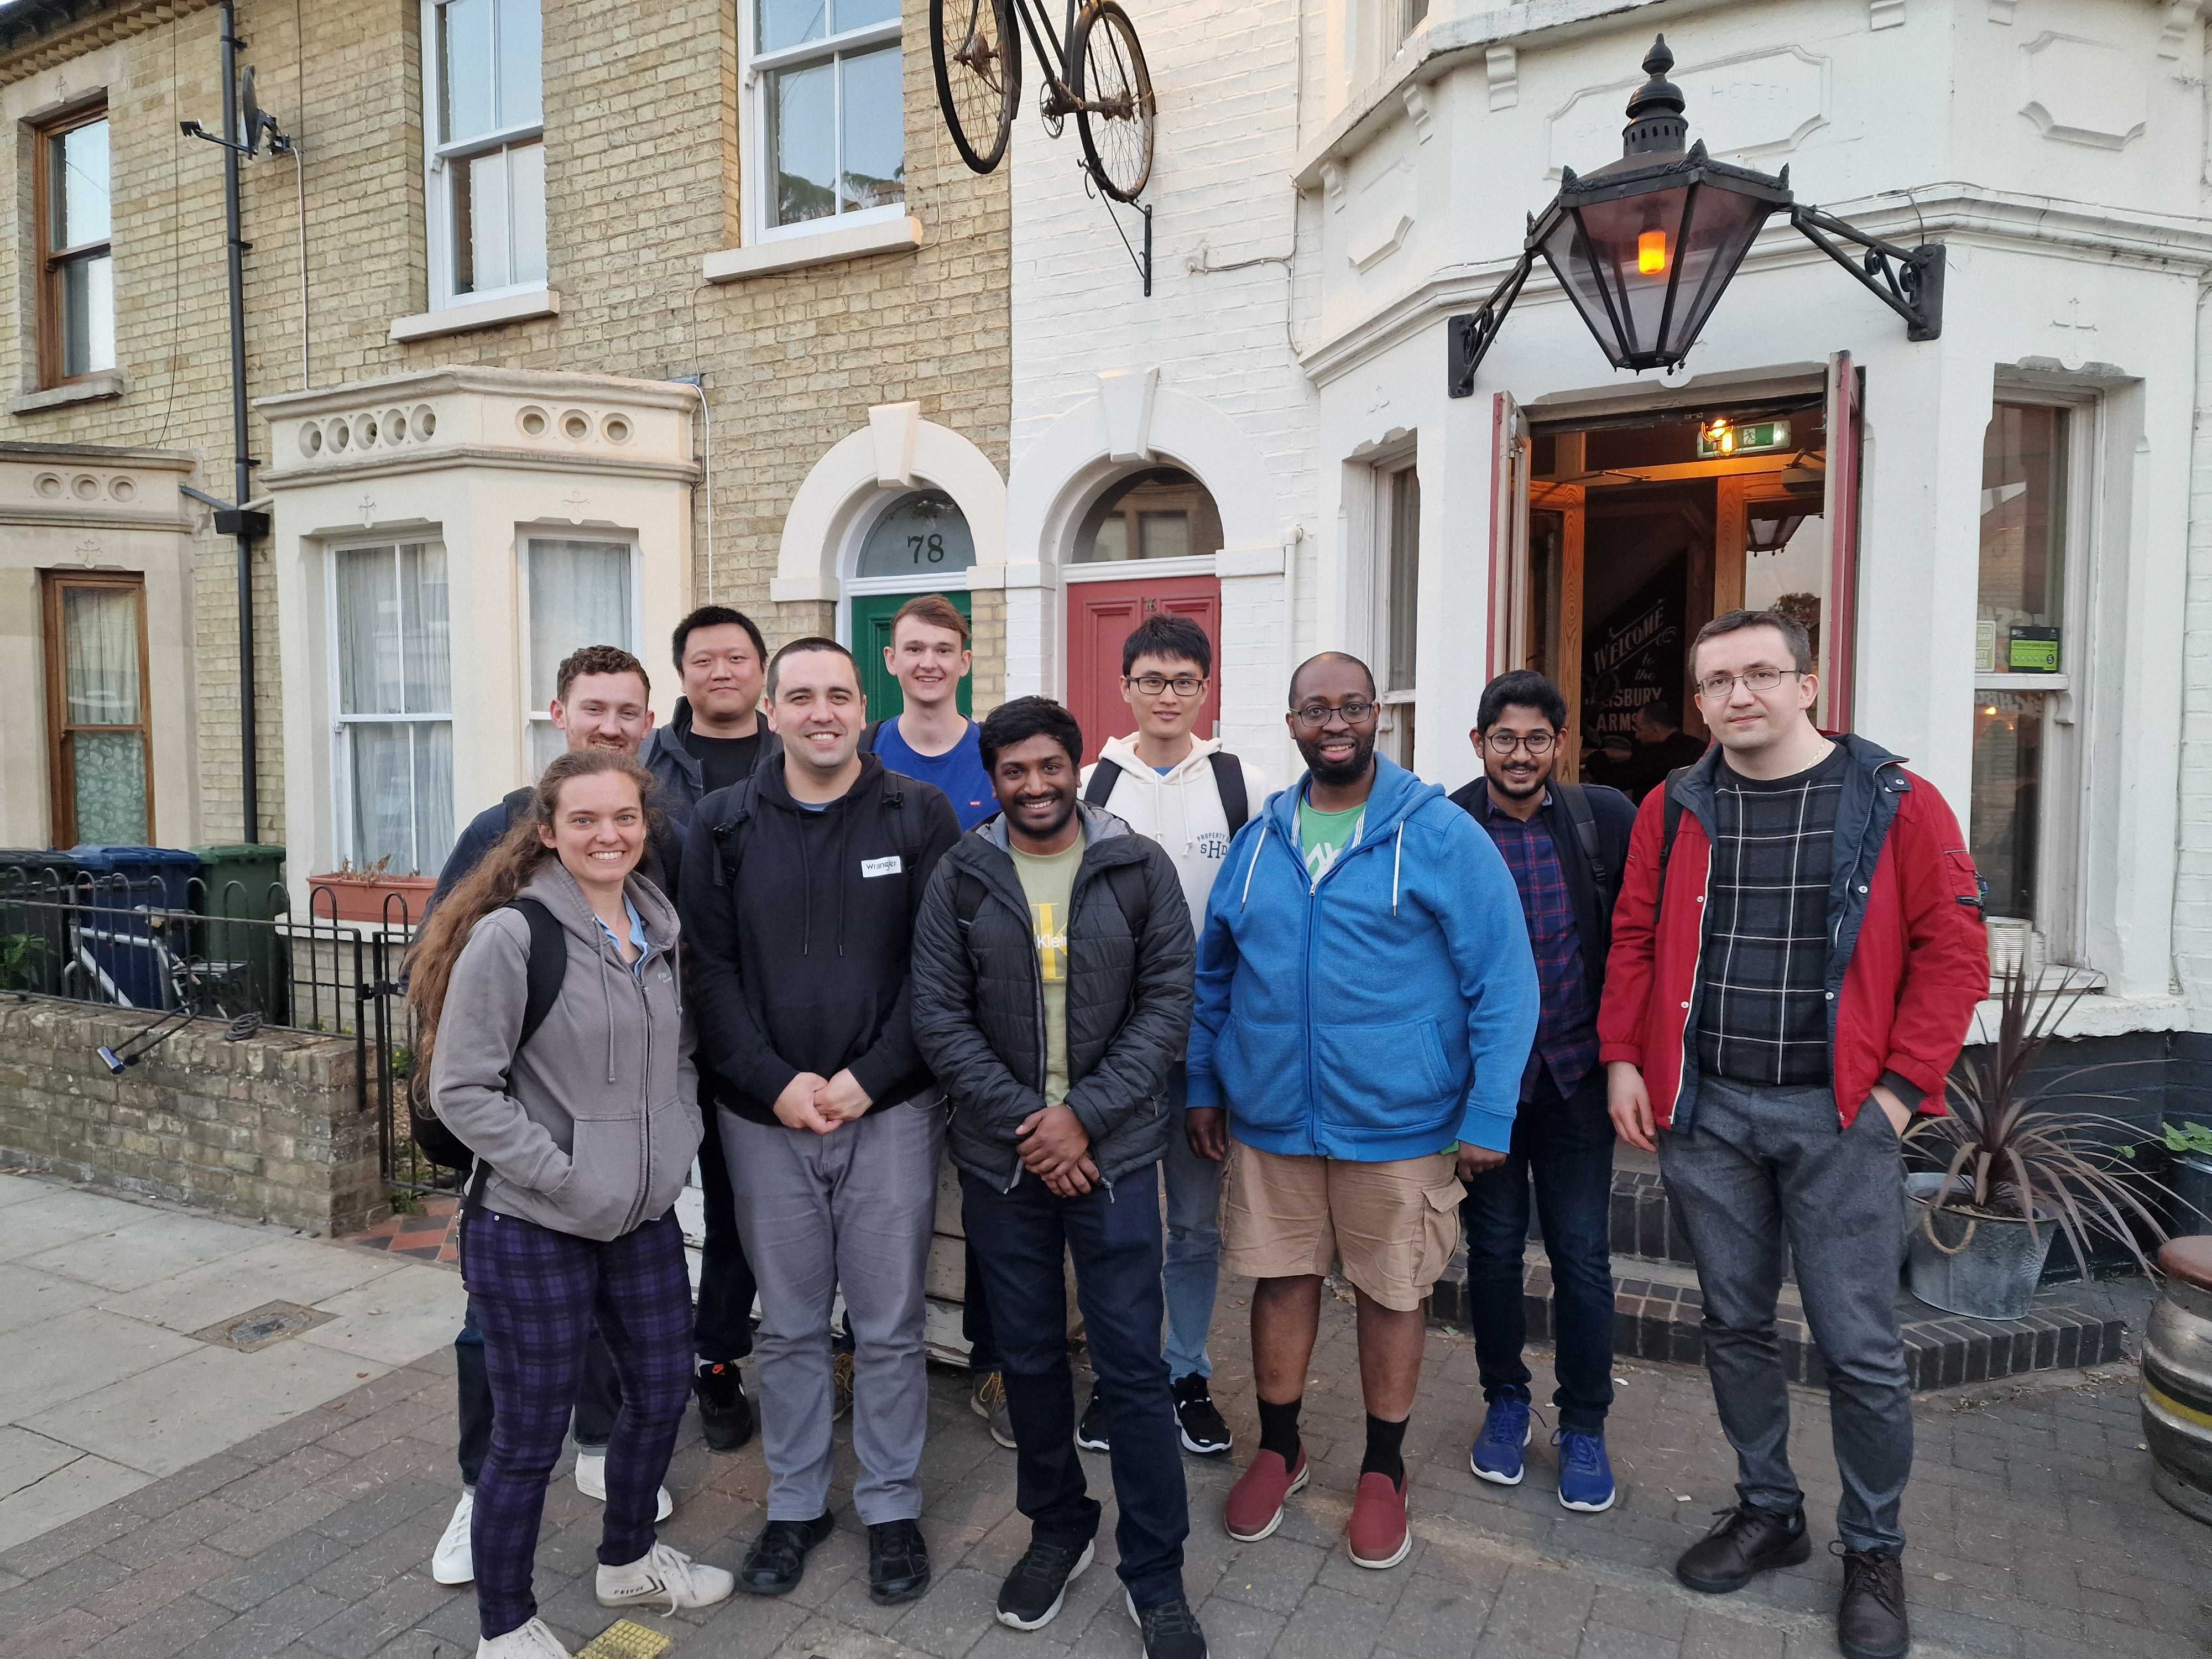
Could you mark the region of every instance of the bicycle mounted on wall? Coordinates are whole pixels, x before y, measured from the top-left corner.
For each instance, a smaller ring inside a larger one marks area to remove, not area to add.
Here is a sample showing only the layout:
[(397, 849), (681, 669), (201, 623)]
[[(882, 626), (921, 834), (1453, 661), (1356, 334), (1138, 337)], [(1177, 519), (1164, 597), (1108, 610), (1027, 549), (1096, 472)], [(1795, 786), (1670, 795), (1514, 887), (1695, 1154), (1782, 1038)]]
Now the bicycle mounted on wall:
[(1065, 31), (1056, 30), (1041, 0), (931, 0), (932, 55), (940, 106), (956, 147), (969, 169), (985, 175), (995, 170), (1005, 155), (1020, 95), (1022, 58), (1016, 12), (1045, 76), (1039, 112), (1048, 137), (1059, 137), (1070, 114), (1076, 119), (1087, 181), (1110, 200), (1135, 205), (1144, 219), (1141, 256), (1114, 218), (1149, 296), (1152, 290), (1152, 208), (1137, 201), (1149, 179), (1154, 152), (1156, 101), (1144, 55), (1132, 21), (1117, 0), (1066, 0)]

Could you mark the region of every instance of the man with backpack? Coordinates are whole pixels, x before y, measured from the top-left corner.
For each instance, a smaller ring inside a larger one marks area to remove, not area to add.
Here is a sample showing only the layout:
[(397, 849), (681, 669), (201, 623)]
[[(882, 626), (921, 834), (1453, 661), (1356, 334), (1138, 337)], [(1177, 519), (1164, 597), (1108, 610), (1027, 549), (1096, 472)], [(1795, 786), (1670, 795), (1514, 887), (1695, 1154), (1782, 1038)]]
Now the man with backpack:
[(1808, 717), (1820, 690), (1806, 629), (1772, 610), (1726, 613), (1705, 625), (1691, 647), (1696, 693), (1717, 746), (1645, 796), (1633, 830), (1598, 1024), (1613, 1121), (1622, 1139), (1657, 1154), (1671, 1208), (1689, 1240), (1699, 1281), (1705, 1360), (1723, 1429), (1738, 1459), (1737, 1504), (1676, 1562), (1676, 1577), (1692, 1590), (1723, 1594), (1811, 1554), (1802, 1494), (1788, 1459), (1790, 1398), (1774, 1325), (1786, 1242), (1806, 1319), (1826, 1373), (1835, 1460), (1841, 1477), (1838, 1643), (1846, 1659), (1898, 1659), (1910, 1650), (1899, 1513), (1912, 1459), (1912, 1408), (1896, 1306), (1906, 1218), (1899, 1139), (1915, 1109), (1936, 1111), (1990, 974), (1978, 878), (1956, 819), (1936, 787), (1865, 738), (1823, 735)]
[(828, 1498), (834, 1461), (831, 1306), (841, 1284), (854, 1340), (854, 1446), (862, 1468), (853, 1501), (869, 1536), (869, 1593), (882, 1606), (915, 1600), (931, 1583), (918, 1473), (927, 1423), (924, 1292), (944, 1129), (941, 1094), (915, 1044), (910, 1012), (913, 924), (931, 869), (958, 837), (957, 822), (940, 791), (892, 772), (856, 747), (866, 716), (856, 662), (836, 641), (806, 637), (781, 647), (768, 665), (764, 708), (780, 747), (749, 779), (700, 799), (680, 905), (699, 1041), (726, 1085), (717, 1117), (746, 1252), (760, 1285), (762, 1318), (756, 1340), (763, 1449), (770, 1476), (766, 1524), (746, 1554), (738, 1582), (754, 1595), (786, 1595), (799, 1586), (808, 1553), (833, 1530)]
[(959, 841), (933, 876), (915, 932), (914, 1030), (924, 1056), (953, 1101), (950, 1140), (997, 1331), (1018, 1455), (1018, 1508), (1032, 1523), (1031, 1544), (1000, 1587), (996, 1616), (1012, 1629), (1037, 1630), (1058, 1614), (1068, 1582), (1090, 1565), (1102, 1507), (1088, 1492), (1076, 1447), (1062, 1261), (1072, 1255), (1092, 1364), (1109, 1415), (1121, 1578), (1148, 1659), (1204, 1659), (1206, 1645), (1182, 1582), (1188, 1506), (1162, 1340), (1161, 1224), (1156, 1165), (1170, 1132), (1164, 1093), (1188, 1027), (1193, 952), (1190, 921), (1172, 860), (1112, 814), (1078, 801), (1081, 730), (1060, 703), (1030, 696), (1003, 704), (984, 721), (980, 740), (1002, 814)]
[(1469, 1457), (1474, 1474), (1494, 1485), (1520, 1485), (1530, 1431), (1531, 1375), (1524, 1361), (1523, 1263), (1533, 1180), (1537, 1215), (1553, 1280), (1559, 1501), (1567, 1509), (1594, 1513), (1611, 1507), (1616, 1492), (1603, 1437), (1612, 1391), (1613, 1297), (1608, 1237), (1613, 1139), (1595, 1021), (1617, 895), (1636, 811), (1619, 790), (1559, 781), (1553, 775), (1568, 730), (1565, 698), (1543, 674), (1519, 669), (1498, 677), (1483, 691), (1472, 738), (1485, 770), (1449, 798), (1484, 826), (1518, 888), (1541, 996), (1535, 1042), (1522, 1071), (1510, 1150), (1504, 1166), (1474, 1176), (1461, 1208), (1468, 1255), (1467, 1300), (1487, 1413)]
[[(1266, 795), (1266, 781), (1256, 769), (1225, 750), (1219, 737), (1198, 738), (1192, 729), (1206, 693), (1213, 653), (1203, 627), (1186, 616), (1161, 612), (1146, 617), (1124, 642), (1121, 689), (1137, 724), (1133, 736), (1109, 738), (1082, 781), (1085, 803), (1109, 810), (1163, 848), (1173, 861), (1196, 931), (1231, 840)], [(1223, 1161), (1198, 1152), (1186, 1133), (1187, 1079), (1178, 1060), (1169, 1084), (1170, 1134), (1162, 1163), (1166, 1220), (1164, 1275), (1167, 1322), (1165, 1347), (1182, 1447), (1196, 1455), (1222, 1456), (1232, 1449), (1231, 1432), (1210, 1395), (1212, 1369), (1207, 1339), (1217, 1295), (1220, 1242), (1218, 1218)], [(1081, 1417), (1077, 1443), (1091, 1451), (1109, 1450), (1108, 1413), (1095, 1395)]]

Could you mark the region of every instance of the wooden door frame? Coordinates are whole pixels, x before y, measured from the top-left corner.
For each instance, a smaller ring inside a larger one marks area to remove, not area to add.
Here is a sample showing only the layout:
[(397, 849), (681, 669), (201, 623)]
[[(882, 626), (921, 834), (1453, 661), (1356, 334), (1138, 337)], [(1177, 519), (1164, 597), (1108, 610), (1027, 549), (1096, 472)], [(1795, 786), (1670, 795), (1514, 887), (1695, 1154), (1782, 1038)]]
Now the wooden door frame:
[[(70, 588), (111, 589), (131, 592), (137, 598), (140, 717), (136, 728), (141, 739), (147, 838), (151, 844), (155, 830), (155, 796), (151, 738), (150, 665), (145, 576), (140, 572), (40, 570), (42, 633), (46, 674), (50, 830), (55, 847), (77, 844), (74, 779), (74, 752), (68, 740), (71, 727), (66, 718), (66, 641), (63, 626), (64, 595)], [(126, 727), (85, 728), (88, 730), (126, 731)]]

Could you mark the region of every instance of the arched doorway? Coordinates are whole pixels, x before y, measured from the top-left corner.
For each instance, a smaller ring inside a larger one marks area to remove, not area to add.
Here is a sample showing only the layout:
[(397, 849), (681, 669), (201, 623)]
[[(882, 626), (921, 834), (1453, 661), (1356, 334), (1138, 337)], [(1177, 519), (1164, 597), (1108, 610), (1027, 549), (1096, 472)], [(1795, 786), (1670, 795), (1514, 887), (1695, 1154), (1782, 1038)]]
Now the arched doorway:
[[(968, 580), (977, 556), (971, 526), (957, 503), (942, 489), (923, 488), (884, 495), (873, 514), (860, 516), (850, 574), (842, 585), (846, 599), (845, 636), (859, 664), (870, 720), (894, 719), (904, 708), (900, 688), (885, 665), (884, 649), (890, 645), (892, 617), (907, 600), (919, 593), (942, 592), (964, 617), (972, 615)], [(972, 714), (972, 675), (957, 688), (957, 706), (963, 714)]]

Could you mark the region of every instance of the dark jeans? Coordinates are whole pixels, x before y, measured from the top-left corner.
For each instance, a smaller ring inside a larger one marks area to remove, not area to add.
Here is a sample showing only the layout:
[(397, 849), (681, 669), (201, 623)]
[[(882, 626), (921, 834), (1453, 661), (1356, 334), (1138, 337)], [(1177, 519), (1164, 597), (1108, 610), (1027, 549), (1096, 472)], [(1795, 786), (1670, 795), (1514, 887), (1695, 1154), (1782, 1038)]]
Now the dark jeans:
[(606, 1468), (607, 1499), (598, 1561), (612, 1566), (641, 1559), (653, 1544), (656, 1502), (690, 1389), (692, 1314), (682, 1232), (672, 1212), (604, 1243), (487, 1211), (466, 1224), (462, 1240), (463, 1271), (484, 1336), (483, 1352), (496, 1407), (491, 1447), (478, 1485), (471, 1533), (482, 1634), (487, 1640), (518, 1628), (536, 1613), (532, 1566), (549, 1480), (578, 1394), (586, 1340), (595, 1325), (608, 1334), (610, 1353), (623, 1378), (625, 1404), (616, 1423)]
[[(963, 1334), (969, 1344), (969, 1367), (971, 1375), (979, 1376), (1002, 1369), (985, 1293), (983, 1274), (972, 1235), (966, 1237), (963, 1316)], [(963, 1233), (967, 1226), (963, 1194)]]
[(758, 1289), (738, 1229), (732, 1191), (720, 1136), (710, 1123), (699, 1151), (704, 1215), (700, 1278), (693, 1343), (697, 1360), (708, 1364), (741, 1359), (753, 1353), (754, 1338), (751, 1314)]
[(1698, 1082), (1690, 1127), (1658, 1136), (1662, 1175), (1692, 1249), (1702, 1293), (1705, 1359), (1723, 1428), (1739, 1459), (1739, 1499), (1763, 1510), (1787, 1513), (1802, 1507), (1802, 1493), (1789, 1464), (1790, 1403), (1775, 1324), (1787, 1243), (1807, 1324), (1827, 1372), (1833, 1449), (1843, 1486), (1836, 1521), (1844, 1544), (1852, 1550), (1901, 1550), (1900, 1505), (1913, 1459), (1913, 1419), (1896, 1304), (1905, 1245), (1903, 1170), (1899, 1141), (1881, 1109), (1869, 1100), (1841, 1130), (1829, 1086), (1763, 1088), (1709, 1077)]
[(1522, 1358), (1526, 1334), (1522, 1265), (1533, 1185), (1536, 1212), (1554, 1284), (1553, 1316), (1558, 1388), (1553, 1398), (1562, 1431), (1601, 1434), (1612, 1399), (1613, 1293), (1609, 1257), (1608, 1224), (1614, 1132), (1607, 1114), (1606, 1080), (1601, 1068), (1583, 1079), (1563, 1099), (1547, 1067), (1541, 1067), (1533, 1098), (1520, 1107), (1506, 1163), (1470, 1181), (1462, 1210), (1468, 1255), (1467, 1297), (1485, 1398), (1530, 1400), (1531, 1373)]
[[(494, 1403), (485, 1358), (483, 1334), (473, 1297), (467, 1304), (463, 1328), (454, 1340), (459, 1431), (459, 1459), (464, 1486), (475, 1487), (493, 1437)], [(605, 1453), (622, 1404), (619, 1376), (596, 1324), (590, 1333), (574, 1415), (574, 1437), (580, 1450)]]
[(1183, 1542), (1188, 1532), (1188, 1503), (1173, 1401), (1161, 1344), (1163, 1237), (1157, 1178), (1150, 1169), (1076, 1199), (1058, 1200), (1026, 1171), (1010, 1194), (963, 1171), (963, 1215), (982, 1248), (976, 1255), (999, 1328), (1000, 1357), (1018, 1449), (1018, 1509), (1031, 1521), (1035, 1540), (1079, 1548), (1096, 1535), (1103, 1507), (1089, 1495), (1074, 1439), (1076, 1418), (1067, 1346), (1064, 1256), (1072, 1255), (1097, 1395), (1108, 1408), (1121, 1577), (1140, 1610), (1182, 1598)]

